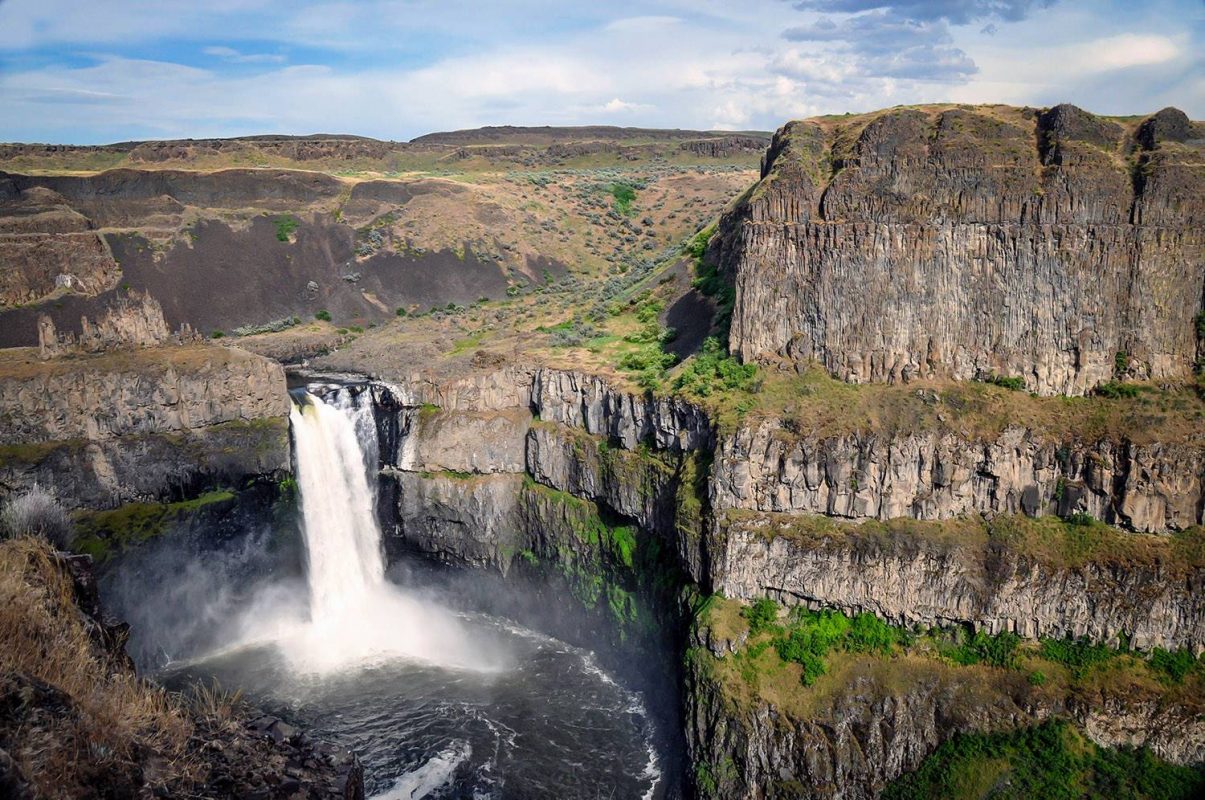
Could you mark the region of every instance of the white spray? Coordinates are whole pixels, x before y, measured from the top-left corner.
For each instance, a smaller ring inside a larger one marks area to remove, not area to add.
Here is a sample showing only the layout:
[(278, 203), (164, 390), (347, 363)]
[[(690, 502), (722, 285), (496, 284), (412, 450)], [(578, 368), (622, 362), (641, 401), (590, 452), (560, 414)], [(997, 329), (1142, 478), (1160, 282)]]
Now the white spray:
[(309, 614), (299, 614), (295, 596), (279, 587), (265, 591), (245, 614), (239, 639), (242, 643), (271, 641), (280, 649), (295, 672), (327, 673), (399, 658), (431, 662), (445, 667), (494, 671), (507, 666), (504, 653), (483, 651), (481, 644), (472, 642), (457, 617), (442, 607), (413, 596), (390, 583), (385, 576), (381, 531), (375, 516), (376, 503), (368, 475), (376, 469), (377, 445), (370, 398), (341, 390), (328, 396), (331, 403), (307, 394), (291, 408), (291, 417), (307, 559)]

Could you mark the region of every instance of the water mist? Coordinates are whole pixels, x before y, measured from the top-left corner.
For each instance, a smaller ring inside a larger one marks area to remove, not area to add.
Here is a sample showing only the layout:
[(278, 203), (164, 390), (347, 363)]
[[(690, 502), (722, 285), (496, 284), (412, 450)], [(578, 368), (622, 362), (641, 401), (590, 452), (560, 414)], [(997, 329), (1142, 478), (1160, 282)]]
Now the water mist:
[(380, 527), (374, 513), (376, 505), (368, 473), (376, 468), (376, 444), (370, 397), (342, 390), (331, 394), (329, 403), (306, 392), (296, 399), (290, 413), (307, 561), (308, 607), (287, 590), (269, 589), (259, 595), (244, 616), (239, 644), (273, 642), (296, 673), (323, 673), (370, 666), (394, 659), (408, 659), (458, 669), (493, 670), (505, 668), (506, 656), (492, 643), (471, 640), (456, 614), (409, 593), (386, 580)]

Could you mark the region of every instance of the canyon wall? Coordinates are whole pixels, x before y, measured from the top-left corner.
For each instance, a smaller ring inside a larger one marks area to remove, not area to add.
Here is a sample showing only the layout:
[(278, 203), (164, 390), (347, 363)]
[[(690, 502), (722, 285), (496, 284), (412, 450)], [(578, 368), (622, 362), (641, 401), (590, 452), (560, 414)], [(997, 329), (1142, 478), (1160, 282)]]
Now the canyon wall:
[(107, 507), (134, 500), (154, 500), (187, 495), (209, 485), (238, 484), (247, 476), (286, 473), (290, 468), (287, 418), (289, 405), (283, 369), (274, 362), (234, 349), (197, 344), (39, 360), (31, 349), (3, 350), (0, 371), (0, 483), (9, 491), (19, 491), (37, 482), (56, 490), (61, 500), (72, 506)]
[[(1190, 529), (1200, 520), (1201, 449), (1192, 435), (1172, 445), (1084, 436), (1073, 426), (1054, 439), (1022, 427), (984, 440), (960, 429), (956, 408), (944, 429), (799, 437), (779, 420), (752, 421), (721, 432), (696, 404), (621, 390), (604, 378), (579, 372), (512, 365), (443, 375), (422, 374), (373, 387), (382, 449), (383, 514), (390, 551), (420, 552), (456, 565), (490, 568), (505, 574), (543, 568), (564, 579), (571, 595), (631, 637), (642, 586), (673, 584), (747, 601), (769, 596), (785, 604), (867, 613), (903, 626), (964, 626), (989, 633), (1013, 631), (1028, 639), (1074, 637), (1115, 644), (1122, 635), (1136, 647), (1205, 650), (1204, 572), (1195, 551), (1199, 528), (1171, 537), (1136, 532)], [(694, 789), (704, 798), (816, 797), (872, 798), (956, 733), (1005, 731), (1067, 718), (1100, 746), (1142, 746), (1177, 764), (1205, 758), (1205, 719), (1195, 707), (1136, 690), (1089, 697), (1032, 685), (1023, 670), (958, 666), (931, 656), (867, 657), (845, 666), (822, 693), (795, 684), (787, 706), (754, 698), (715, 669), (742, 646), (701, 625), (686, 659), (684, 710)], [(1078, 511), (1133, 527), (1132, 533), (1091, 520), (1079, 533), (1056, 516)], [(660, 553), (653, 570), (631, 552)]]
[(1198, 351), (1197, 317), (1205, 284), (1205, 187), (1201, 163), (1203, 127), (1171, 108), (1138, 123), (1112, 121), (1064, 104), (1043, 112), (999, 106), (896, 109), (842, 121), (829, 118), (789, 123), (777, 133), (765, 159), (762, 180), (723, 220), (711, 254), (736, 285), (730, 347), (746, 361), (770, 353), (819, 364), (840, 379), (860, 383), (932, 378), (1021, 377), (1027, 389), (1043, 395), (1082, 394), (1114, 378), (1182, 379), (1191, 375)]
[(793, 604), (840, 609), (851, 616), (865, 611), (905, 628), (966, 624), (992, 634), (1008, 630), (1027, 638), (1078, 638), (1115, 643), (1122, 639), (1143, 650), (1159, 647), (1205, 652), (1205, 571), (1196, 563), (1183, 563), (1168, 539), (1149, 537), (1130, 550), (1127, 535), (1098, 530), (1083, 534), (1102, 538), (1099, 558), (1089, 554), (1077, 558), (1033, 544), (1053, 535), (1053, 529), (1021, 518), (997, 517), (994, 521), (962, 520), (953, 525), (893, 523), (806, 530), (789, 515), (734, 514), (725, 521), (725, 549), (714, 570), (715, 588), (729, 598), (752, 600), (768, 595)]
[(1075, 722), (1101, 747), (1145, 746), (1158, 756), (1174, 763), (1195, 764), (1205, 760), (1205, 720), (1198, 707), (1184, 708), (1147, 698), (1104, 696), (1085, 701), (1061, 697), (1027, 683), (1024, 674), (984, 668), (951, 667), (932, 660), (906, 656), (896, 662), (863, 658), (842, 669), (835, 686), (818, 692), (806, 719), (785, 712), (771, 703), (745, 701), (715, 673), (716, 660), (699, 642), (687, 660), (687, 690), (693, 701), (687, 706), (688, 739), (702, 797), (726, 800), (749, 798), (798, 797), (831, 800), (873, 800), (894, 779), (917, 768), (939, 745), (959, 733), (1007, 732), (1057, 717)]
[(776, 420), (745, 427), (722, 439), (717, 447), (713, 501), (716, 507), (886, 520), (905, 517), (930, 520), (951, 519), (969, 514), (1086, 515), (1139, 532), (1170, 532), (1202, 524), (1205, 505), (1205, 449), (1200, 441), (1136, 443), (1127, 438), (1084, 441), (1068, 430), (1063, 437), (1043, 435), (1022, 427), (1009, 427), (999, 435), (983, 438), (945, 431), (901, 432), (869, 431), (832, 436), (814, 436), (790, 433)]
[[(426, 377), (375, 386), (389, 509), (398, 542), (454, 563), (508, 569), (541, 526), (522, 500), (522, 489), (533, 484), (587, 502), (663, 543), (692, 582), (735, 599), (771, 596), (790, 602), (868, 612), (907, 625), (958, 624), (993, 632), (1009, 630), (1029, 638), (1075, 636), (1111, 642), (1124, 633), (1138, 647), (1205, 649), (1205, 610), (1198, 601), (1205, 577), (1190, 551), (1200, 526), (1203, 450), (1194, 437), (1172, 446), (1103, 439), (1086, 443), (1074, 429), (1055, 441), (1012, 427), (988, 443), (951, 432), (859, 433), (811, 439), (790, 434), (776, 421), (760, 421), (718, 434), (701, 408), (685, 401), (619, 390), (603, 378), (578, 372), (514, 367), (471, 371), (442, 380)], [(1064, 540), (1081, 535), (1060, 520), (1078, 513), (1086, 519), (1081, 549), (1064, 558)], [(1136, 529), (1130, 534), (1102, 524), (1103, 519)], [(1153, 534), (1187, 530), (1183, 540)]]

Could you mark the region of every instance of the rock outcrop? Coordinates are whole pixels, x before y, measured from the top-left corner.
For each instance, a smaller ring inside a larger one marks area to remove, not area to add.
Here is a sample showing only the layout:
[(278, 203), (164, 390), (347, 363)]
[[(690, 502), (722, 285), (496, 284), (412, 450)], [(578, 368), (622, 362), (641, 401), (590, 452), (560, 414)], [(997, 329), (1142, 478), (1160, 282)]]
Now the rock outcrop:
[(200, 344), (98, 354), (41, 361), (30, 350), (5, 350), (0, 365), (0, 485), (17, 492), (36, 482), (57, 487), (61, 500), (67, 504), (106, 507), (131, 500), (158, 499), (206, 486), (239, 481), (247, 476), (284, 472), (290, 468), (287, 420), (289, 405), (283, 370), (278, 364), (238, 350)]
[[(961, 624), (995, 633), (1008, 630), (1027, 638), (1080, 638), (1101, 642), (1127, 641), (1144, 650), (1157, 647), (1205, 652), (1205, 567), (1176, 557), (1174, 544), (1163, 537), (1116, 534), (1117, 550), (1072, 561), (1059, 558), (1060, 531), (1047, 531), (1021, 518), (1000, 517), (992, 523), (969, 519), (950, 525), (903, 524), (827, 530), (817, 533), (792, 531), (796, 519), (786, 515), (736, 515), (725, 525), (724, 550), (713, 568), (715, 588), (729, 598), (754, 599), (770, 595), (791, 604), (837, 608), (852, 614), (867, 612), (905, 627)], [(1028, 541), (1047, 541), (1053, 553), (1029, 552)], [(1082, 535), (1109, 537), (1101, 531)]]
[(845, 120), (792, 121), (777, 133), (765, 159), (762, 180), (723, 221), (712, 254), (737, 286), (730, 345), (745, 360), (769, 353), (820, 363), (835, 376), (851, 382), (884, 382), (931, 377), (966, 379), (998, 374), (1023, 378), (1028, 389), (1042, 395), (1082, 394), (1114, 378), (1181, 379), (1191, 375), (1198, 347), (1194, 318), (1201, 309), (1205, 269), (1205, 183), (1201, 163), (1203, 127), (1172, 108), (1135, 125), (1099, 118), (1066, 104), (1043, 112), (997, 106), (897, 109)]
[(1201, 524), (1205, 503), (1205, 449), (1200, 442), (1138, 444), (1128, 440), (1083, 442), (1071, 430), (1062, 442), (1015, 426), (988, 440), (946, 432), (899, 433), (867, 432), (820, 438), (790, 434), (774, 421), (742, 429), (720, 441), (716, 451), (713, 504), (716, 508), (827, 515), (855, 519), (949, 519), (969, 514), (1022, 513), (1030, 515), (1085, 513), (1112, 524), (1142, 532), (1175, 531)]
[[(769, 703), (738, 701), (714, 672), (712, 656), (700, 651), (688, 660), (687, 682), (692, 701), (687, 708), (688, 740), (703, 797), (725, 800), (782, 796), (850, 800), (873, 800), (892, 779), (917, 768), (928, 754), (956, 733), (1007, 731), (1057, 717), (1072, 720), (1101, 746), (1146, 745), (1157, 755), (1174, 763), (1193, 764), (1205, 759), (1205, 720), (1197, 710), (1162, 707), (1151, 701), (1105, 697), (1090, 706), (1053, 695), (1027, 683), (1023, 674), (999, 675), (982, 668), (957, 668), (909, 656), (904, 664), (863, 658), (841, 673), (841, 686), (818, 699), (808, 719), (799, 718)], [(1102, 707), (1111, 723), (1102, 724)]]

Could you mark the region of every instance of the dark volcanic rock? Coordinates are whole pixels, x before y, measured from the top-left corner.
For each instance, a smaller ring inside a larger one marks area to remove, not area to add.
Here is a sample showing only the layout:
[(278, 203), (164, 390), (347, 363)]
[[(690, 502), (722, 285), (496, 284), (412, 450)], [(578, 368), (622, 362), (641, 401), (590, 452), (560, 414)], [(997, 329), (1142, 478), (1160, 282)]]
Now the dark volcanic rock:
[[(737, 296), (731, 331), (731, 348), (746, 360), (770, 354), (820, 363), (835, 376), (853, 382), (886, 382), (932, 377), (963, 380), (995, 374), (1018, 376), (1038, 394), (1083, 394), (1112, 379), (1182, 379), (1190, 376), (1198, 353), (1194, 318), (1201, 309), (1205, 279), (1205, 185), (1197, 127), (1173, 108), (1136, 125), (1141, 156), (1127, 154), (1124, 125), (1065, 104), (1041, 113), (1004, 107), (899, 109), (845, 121), (790, 122), (777, 133), (767, 156), (763, 180), (723, 220), (710, 254), (735, 283)], [(1116, 354), (1124, 354), (1125, 369), (1118, 373)]]

